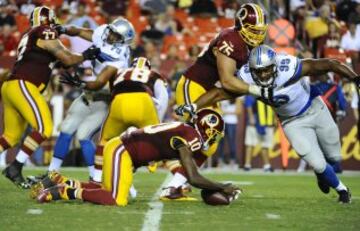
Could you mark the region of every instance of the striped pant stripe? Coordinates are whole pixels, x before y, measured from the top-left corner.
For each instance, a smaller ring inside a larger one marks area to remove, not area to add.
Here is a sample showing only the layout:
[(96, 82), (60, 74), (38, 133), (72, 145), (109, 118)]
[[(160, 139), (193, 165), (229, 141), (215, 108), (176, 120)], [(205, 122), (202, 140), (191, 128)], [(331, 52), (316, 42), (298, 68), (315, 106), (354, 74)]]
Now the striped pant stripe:
[(124, 146), (122, 145), (120, 145), (115, 151), (113, 155), (112, 177), (112, 195), (114, 199), (116, 199), (118, 194), (118, 190), (120, 181), (121, 163), (121, 158), (122, 154), (125, 150)]
[(44, 133), (44, 126), (43, 122), (39, 108), (27, 87), (26, 86), (25, 82), (23, 80), (19, 80), (21, 90), (33, 111), (38, 127), (38, 130), (40, 134)]

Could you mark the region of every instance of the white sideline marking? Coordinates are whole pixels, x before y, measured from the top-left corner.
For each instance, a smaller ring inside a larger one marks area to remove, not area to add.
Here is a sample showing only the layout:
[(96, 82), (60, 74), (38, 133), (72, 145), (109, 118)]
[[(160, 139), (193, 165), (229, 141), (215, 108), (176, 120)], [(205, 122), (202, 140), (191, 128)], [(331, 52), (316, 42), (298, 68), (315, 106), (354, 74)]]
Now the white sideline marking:
[(260, 194), (256, 194), (251, 197), (255, 198), (264, 198), (264, 196)]
[(271, 219), (280, 219), (280, 215), (276, 214), (266, 213), (266, 218)]
[(159, 202), (159, 197), (161, 193), (163, 187), (165, 187), (168, 182), (171, 178), (173, 174), (169, 174), (166, 178), (162, 184), (153, 196), (151, 200), (148, 204), (149, 208), (146, 214), (145, 215), (144, 222), (141, 230), (144, 231), (158, 231), (159, 229), (161, 218), (162, 216), (163, 204), (160, 200)]
[(221, 183), (230, 183), (238, 185), (254, 185), (254, 182), (248, 181), (224, 181)]
[(43, 213), (43, 210), (41, 209), (28, 209), (26, 213), (29, 214), (35, 215), (39, 215)]

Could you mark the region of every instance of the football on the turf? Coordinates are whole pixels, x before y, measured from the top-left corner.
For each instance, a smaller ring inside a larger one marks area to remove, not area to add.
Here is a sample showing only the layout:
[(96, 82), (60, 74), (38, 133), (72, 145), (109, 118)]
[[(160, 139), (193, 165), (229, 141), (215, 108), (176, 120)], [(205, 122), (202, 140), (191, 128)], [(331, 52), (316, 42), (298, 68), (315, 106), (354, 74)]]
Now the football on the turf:
[(230, 199), (227, 195), (221, 192), (208, 190), (203, 189), (201, 192), (201, 196), (203, 200), (206, 204), (215, 206), (218, 205), (229, 205), (231, 200)]

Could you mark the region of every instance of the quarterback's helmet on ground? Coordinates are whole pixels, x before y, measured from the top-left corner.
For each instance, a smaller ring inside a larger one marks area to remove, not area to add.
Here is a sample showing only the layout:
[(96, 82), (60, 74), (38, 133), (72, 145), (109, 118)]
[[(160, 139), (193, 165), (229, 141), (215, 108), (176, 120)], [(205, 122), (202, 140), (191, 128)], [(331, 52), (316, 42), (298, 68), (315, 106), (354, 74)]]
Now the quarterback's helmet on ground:
[(268, 24), (267, 26), (265, 13), (262, 8), (258, 5), (253, 3), (248, 3), (241, 5), (235, 16), (235, 27), (240, 33), (244, 41), (250, 46), (255, 47), (263, 43), (266, 35)]
[(276, 52), (270, 47), (266, 45), (260, 45), (260, 46), (253, 48), (250, 54), (249, 59), (249, 67), (251, 75), (256, 84), (265, 87), (271, 86), (273, 84), (277, 74), (276, 57)]
[(56, 24), (56, 16), (53, 10), (45, 6), (41, 6), (39, 7), (35, 7), (30, 16), (30, 21), (31, 27), (34, 27), (42, 25), (52, 25)]
[(116, 42), (115, 40), (111, 43), (115, 45), (119, 44), (121, 45), (123, 44), (127, 44), (127, 45), (131, 44), (135, 37), (135, 31), (133, 26), (129, 21), (122, 17), (120, 17), (109, 24), (104, 32), (103, 36), (103, 40), (107, 41), (108, 43), (108, 37), (110, 33), (111, 32), (117, 36)]
[(133, 60), (131, 65), (133, 68), (137, 68), (141, 69), (148, 68), (146, 69), (151, 70), (151, 64), (149, 60), (147, 58), (143, 57), (138, 57)]
[(211, 109), (207, 108), (200, 110), (196, 112), (196, 117), (195, 122), (194, 124), (196, 129), (200, 134), (203, 140), (203, 149), (208, 149), (210, 145), (216, 142), (220, 141), (220, 140), (224, 135), (224, 129), (225, 127), (223, 119), (221, 115), (217, 112)]

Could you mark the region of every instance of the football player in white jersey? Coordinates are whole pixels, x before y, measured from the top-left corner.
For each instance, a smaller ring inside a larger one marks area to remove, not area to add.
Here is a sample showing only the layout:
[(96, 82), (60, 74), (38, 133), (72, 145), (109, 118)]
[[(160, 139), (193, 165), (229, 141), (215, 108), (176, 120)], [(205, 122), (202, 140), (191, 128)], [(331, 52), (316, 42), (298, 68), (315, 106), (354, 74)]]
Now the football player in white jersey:
[[(300, 157), (304, 159), (313, 168), (318, 180), (318, 185), (322, 192), (329, 193), (330, 187), (336, 190), (339, 195), (339, 202), (344, 203), (351, 203), (351, 195), (349, 190), (337, 177), (331, 165), (326, 162), (325, 157), (332, 162), (340, 161), (341, 157), (340, 149), (341, 149), (339, 130), (326, 106), (316, 92), (316, 89), (312, 88), (309, 83), (302, 78), (304, 76), (316, 76), (329, 72), (333, 72), (354, 81), (357, 86), (360, 87), (360, 77), (347, 66), (334, 59), (304, 59), (302, 60), (290, 55), (277, 55), (273, 49), (265, 45), (261, 45), (251, 51), (248, 63), (237, 72), (237, 76), (247, 83), (265, 87), (269, 87), (273, 89), (273, 96), (268, 100), (259, 98), (272, 106), (279, 118), (284, 129), (285, 133), (291, 144)], [(218, 88), (211, 91), (204, 95), (195, 102), (196, 105), (182, 105), (177, 109), (177, 113), (182, 114), (185, 112), (194, 113), (192, 108), (200, 108), (222, 100), (232, 98), (237, 96), (232, 95), (222, 89)]]
[[(74, 135), (79, 140), (85, 161), (89, 169), (89, 174), (91, 178), (94, 176), (94, 166), (95, 146), (91, 139), (94, 134), (100, 129), (101, 125), (107, 114), (108, 108), (108, 104), (111, 98), (109, 89), (106, 86), (98, 91), (86, 91), (73, 102), (64, 121), (62, 123), (60, 129), (61, 132), (55, 145), (54, 154), (49, 167), (49, 171), (58, 171), (62, 164), (63, 160), (69, 151), (70, 144)], [(97, 79), (115, 75), (119, 69), (126, 68), (129, 66), (130, 52), (130, 46), (135, 36), (135, 31), (131, 23), (127, 20), (123, 18), (119, 18), (108, 24), (102, 25), (94, 30), (72, 26), (56, 26), (58, 33), (73, 36), (78, 36), (90, 42), (95, 46), (101, 49), (101, 52), (97, 59), (92, 62), (93, 74)]]

